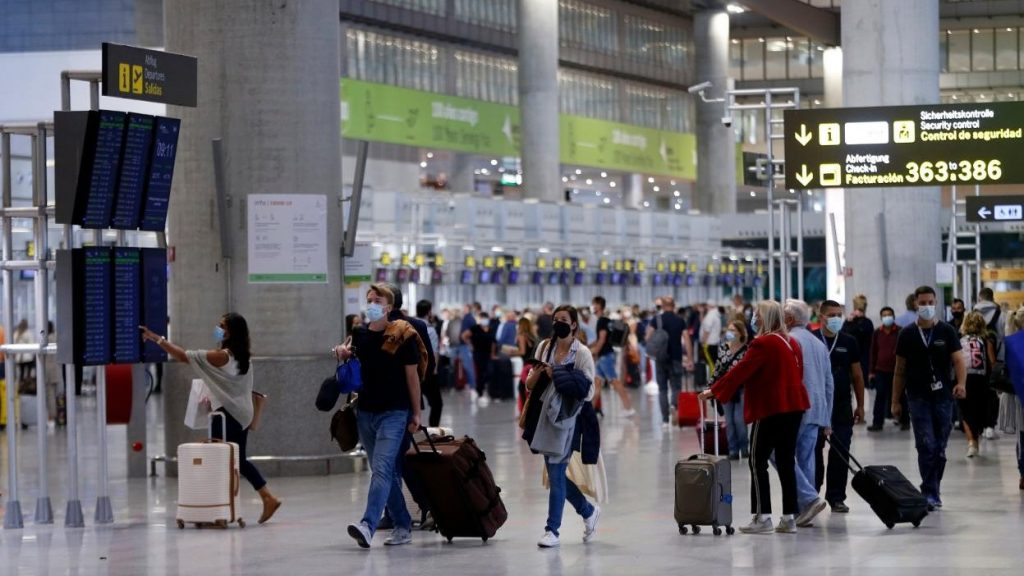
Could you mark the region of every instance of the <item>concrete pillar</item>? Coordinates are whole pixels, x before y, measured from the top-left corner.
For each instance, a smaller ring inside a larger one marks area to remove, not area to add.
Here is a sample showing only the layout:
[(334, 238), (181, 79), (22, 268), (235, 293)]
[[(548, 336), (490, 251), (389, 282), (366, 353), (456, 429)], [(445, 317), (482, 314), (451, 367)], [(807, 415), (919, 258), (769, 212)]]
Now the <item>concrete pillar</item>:
[[(703, 214), (727, 214), (736, 212), (737, 200), (735, 167), (736, 163), (735, 139), (733, 128), (723, 126), (722, 119), (727, 114), (722, 103), (709, 104), (695, 100), (697, 124), (697, 184), (694, 204)], [(708, 97), (720, 98), (729, 87), (729, 16), (725, 10), (705, 10), (696, 12), (694, 20), (694, 40), (696, 60), (695, 74), (692, 80), (694, 84), (709, 81), (714, 85), (707, 92)]]
[(523, 189), (526, 197), (552, 202), (563, 201), (560, 185), (558, 62), (559, 49), (558, 26), (558, 2), (551, 0), (518, 0), (518, 37), (519, 47), (518, 80), (521, 117), (521, 153), (523, 169)]
[[(255, 388), (270, 395), (262, 429), (249, 436), (249, 455), (337, 454), (326, 433), (330, 415), (312, 412), (310, 400), (321, 380), (332, 373), (335, 362), (326, 351), (339, 340), (342, 326), (339, 254), (341, 240), (340, 175), (339, 32), (337, 1), (327, 0), (288, 2), (261, 0), (165, 0), (165, 37), (167, 50), (193, 55), (198, 59), (199, 99), (197, 108), (169, 107), (168, 115), (183, 118), (168, 227), (168, 243), (175, 248), (176, 260), (171, 266), (170, 311), (173, 341), (189, 349), (213, 347), (212, 328), (223, 313), (233, 309), (247, 318), (251, 334)], [(246, 216), (247, 194), (327, 194), (328, 285), (248, 285)], [(188, 366), (170, 363), (165, 375), (166, 454), (173, 455), (178, 444), (199, 435), (186, 431), (181, 423), (193, 374)], [(226, 187), (233, 198), (229, 216), (234, 259), (229, 269), (220, 258), (220, 236), (215, 203), (211, 142), (212, 138), (223, 138)], [(265, 466), (265, 474), (312, 472), (311, 467)]]
[[(843, 100), (846, 107), (927, 104), (939, 103), (939, 0), (906, 0), (898, 2), (883, 0), (860, 0), (842, 4)], [(846, 260), (854, 275), (846, 281), (846, 294), (851, 297), (859, 293), (867, 294), (870, 310), (875, 311), (885, 304), (901, 310), (905, 296), (917, 286), (935, 283), (935, 263), (941, 260), (941, 222), (940, 189), (936, 187), (860, 189), (848, 191), (845, 200)], [(883, 256), (888, 260), (889, 277), (885, 277), (882, 268)], [(884, 226), (886, 240), (883, 246), (880, 226)]]
[(639, 174), (630, 174), (622, 180), (623, 201), (622, 205), (627, 208), (642, 209), (645, 198), (644, 189), (644, 178)]
[[(846, 284), (841, 267), (845, 265), (846, 239), (845, 232), (846, 228), (845, 189), (827, 189), (824, 194), (826, 221), (826, 298), (842, 303), (846, 302)], [(825, 50), (823, 54), (824, 84), (824, 105), (828, 108), (841, 108), (843, 104), (843, 53), (841, 47), (833, 47)], [(838, 244), (839, 261), (836, 257), (836, 244)], [(835, 223), (834, 236), (832, 223), (833, 219)]]
[(462, 193), (471, 193), (475, 191), (475, 180), (473, 156), (474, 155), (456, 152), (452, 154), (452, 169), (448, 179), (448, 187), (451, 192)]

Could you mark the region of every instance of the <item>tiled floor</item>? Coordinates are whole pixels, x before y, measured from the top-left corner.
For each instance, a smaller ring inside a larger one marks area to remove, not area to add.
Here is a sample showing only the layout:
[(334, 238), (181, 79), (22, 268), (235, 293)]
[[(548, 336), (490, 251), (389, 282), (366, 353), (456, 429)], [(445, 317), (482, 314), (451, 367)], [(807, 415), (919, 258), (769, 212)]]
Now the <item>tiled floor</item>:
[[(467, 539), (448, 545), (436, 534), (414, 533), (414, 544), (390, 550), (380, 545), (382, 534), (369, 552), (358, 549), (345, 534), (344, 525), (360, 517), (369, 474), (271, 479), (271, 486), (286, 502), (271, 524), (230, 530), (177, 530), (174, 521), (175, 481), (167, 478), (124, 480), (123, 431), (111, 427), (111, 488), (116, 524), (98, 527), (91, 521), (95, 499), (95, 450), (91, 402), (86, 401), (83, 431), (82, 492), (87, 528), (64, 529), (63, 444), (61, 436), (54, 437), (53, 502), (58, 521), (52, 526), (33, 526), (35, 432), (21, 433), (22, 504), (26, 528), (0, 531), (0, 573), (27, 576), (35, 574), (414, 574), (418, 575), (661, 574), (688, 572), (711, 574), (858, 574), (911, 576), (921, 574), (1020, 575), (1024, 561), (1024, 494), (1018, 491), (1013, 438), (1005, 437), (983, 443), (982, 458), (967, 461), (963, 436), (954, 432), (944, 487), (945, 509), (928, 517), (919, 530), (903, 525), (889, 532), (851, 490), (849, 516), (833, 516), (824, 511), (815, 526), (791, 535), (679, 536), (672, 515), (674, 462), (697, 449), (693, 429), (662, 433), (654, 399), (637, 390), (634, 394), (641, 413), (633, 420), (620, 419), (614, 407), (602, 426), (611, 492), (595, 542), (581, 544), (582, 523), (567, 506), (561, 550), (538, 550), (535, 545), (544, 528), (547, 494), (540, 484), (541, 458), (530, 454), (517, 434), (512, 403), (495, 403), (483, 408), (473, 407), (465, 395), (449, 394), (444, 423), (476, 438), (487, 454), (510, 513), (508, 522), (489, 544)], [(854, 451), (867, 463), (895, 463), (916, 483), (917, 475), (911, 435), (892, 428), (871, 436), (861, 427), (855, 432)], [(745, 463), (734, 467), (737, 521), (747, 520), (749, 480)], [(243, 485), (244, 514), (253, 521), (260, 511), (253, 491)], [(152, 428), (150, 445), (159, 445), (160, 426)], [(6, 471), (1, 486), (6, 495)]]

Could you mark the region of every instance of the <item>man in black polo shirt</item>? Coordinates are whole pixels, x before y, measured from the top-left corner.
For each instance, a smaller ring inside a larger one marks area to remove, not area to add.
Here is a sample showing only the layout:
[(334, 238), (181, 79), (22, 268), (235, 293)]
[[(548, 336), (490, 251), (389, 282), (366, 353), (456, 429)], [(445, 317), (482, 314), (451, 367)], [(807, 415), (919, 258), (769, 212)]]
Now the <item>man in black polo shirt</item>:
[(933, 510), (942, 506), (940, 486), (946, 462), (945, 451), (952, 426), (952, 412), (954, 408), (954, 398), (959, 399), (966, 397), (966, 366), (961, 349), (959, 336), (953, 327), (937, 319), (935, 290), (929, 286), (920, 286), (914, 293), (917, 310), (917, 321), (903, 328), (898, 336), (891, 411), (894, 417), (899, 418), (902, 408), (898, 400), (906, 388), (911, 422), (915, 438), (919, 469), (922, 478), (921, 491), (928, 498), (929, 508)]
[[(817, 452), (816, 481), (818, 489), (827, 476), (825, 498), (833, 513), (849, 513), (849, 507), (845, 504), (848, 472), (848, 466), (843, 454), (848, 454), (851, 448), (854, 425), (864, 420), (864, 383), (858, 342), (855, 337), (842, 331), (844, 324), (843, 305), (831, 300), (827, 300), (820, 305), (819, 316), (823, 327), (811, 333), (821, 340), (829, 351), (831, 370), (834, 382), (833, 410), (831, 417), (831, 442), (841, 448), (841, 452), (830, 447), (827, 468), (827, 473), (822, 450), (824, 446), (824, 435), (820, 438)], [(852, 404), (852, 397), (856, 397), (856, 409)]]

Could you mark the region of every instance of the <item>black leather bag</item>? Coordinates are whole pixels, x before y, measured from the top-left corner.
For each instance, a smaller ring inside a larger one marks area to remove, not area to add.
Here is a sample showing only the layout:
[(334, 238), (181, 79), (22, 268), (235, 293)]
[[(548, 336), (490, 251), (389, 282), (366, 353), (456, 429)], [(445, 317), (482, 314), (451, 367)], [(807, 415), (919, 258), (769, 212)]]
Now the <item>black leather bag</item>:
[(315, 406), (319, 411), (328, 412), (334, 408), (340, 396), (340, 389), (336, 377), (333, 375), (324, 380), (321, 385), (315, 402)]
[(349, 452), (355, 448), (359, 441), (356, 410), (357, 406), (357, 399), (353, 399), (352, 395), (350, 394), (345, 406), (335, 412), (330, 425), (330, 430), (331, 436), (338, 444), (342, 452)]

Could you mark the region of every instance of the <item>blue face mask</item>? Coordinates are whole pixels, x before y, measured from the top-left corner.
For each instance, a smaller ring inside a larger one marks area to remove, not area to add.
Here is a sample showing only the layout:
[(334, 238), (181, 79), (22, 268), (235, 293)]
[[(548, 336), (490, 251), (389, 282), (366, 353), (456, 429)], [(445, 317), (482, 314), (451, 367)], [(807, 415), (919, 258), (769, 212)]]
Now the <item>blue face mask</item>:
[(214, 327), (213, 334), (215, 341), (220, 342), (225, 341), (226, 334), (224, 329), (218, 325)]
[(728, 342), (732, 342), (736, 340), (736, 333), (732, 331), (726, 331), (724, 335), (725, 340)]
[(882, 324), (887, 327), (892, 326), (894, 323), (895, 318), (892, 316), (884, 316), (880, 319), (882, 320)]
[(367, 320), (372, 323), (382, 319), (385, 315), (383, 305), (376, 303), (371, 303), (367, 305), (365, 312)]
[(843, 318), (839, 317), (829, 317), (826, 321), (826, 325), (828, 329), (831, 333), (836, 334), (840, 332), (844, 323)]

